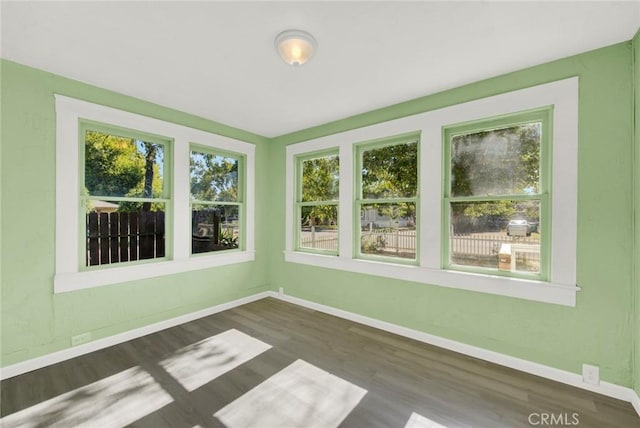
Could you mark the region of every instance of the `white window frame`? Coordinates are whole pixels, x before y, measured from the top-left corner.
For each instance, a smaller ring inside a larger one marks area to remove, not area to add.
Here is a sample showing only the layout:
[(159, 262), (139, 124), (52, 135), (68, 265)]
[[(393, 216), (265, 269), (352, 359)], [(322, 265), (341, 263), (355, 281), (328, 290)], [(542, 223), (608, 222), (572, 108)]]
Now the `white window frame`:
[[(334, 156), (338, 156), (338, 153), (330, 150), (319, 153), (311, 153), (303, 157), (296, 157), (295, 162), (297, 186), (295, 190), (295, 207), (296, 229), (294, 234), (295, 238), (294, 246), (296, 251), (330, 255), (337, 255), (338, 251), (319, 249), (320, 248), (303, 247), (300, 245), (301, 237), (301, 212), (303, 207), (316, 205), (335, 206), (338, 208), (338, 201), (332, 199), (328, 200), (310, 201), (302, 202), (303, 186), (302, 186), (304, 167), (304, 162), (317, 159)], [(338, 222), (337, 228), (339, 237), (340, 230), (340, 226)], [(338, 177), (338, 184), (340, 185), (340, 177)], [(340, 163), (339, 156), (338, 158), (338, 164)], [(339, 186), (338, 190), (341, 191)]]
[[(396, 205), (402, 203), (415, 203), (417, 218), (420, 218), (418, 210), (420, 206), (419, 178), (420, 176), (419, 161), (420, 145), (420, 136), (416, 134), (405, 135), (397, 136), (391, 139), (378, 140), (371, 142), (365, 142), (354, 146), (355, 164), (358, 169), (354, 177), (355, 189), (355, 203), (354, 208), (356, 215), (354, 219), (356, 227), (357, 237), (354, 243), (354, 250), (355, 258), (362, 259), (385, 261), (390, 263), (409, 264), (415, 265), (419, 264), (419, 258), (420, 252), (419, 239), (416, 239), (415, 253), (416, 257), (411, 259), (384, 255), (371, 254), (362, 252), (362, 223), (360, 213), (364, 206), (376, 203), (391, 205)], [(406, 145), (412, 143), (416, 144), (416, 174), (418, 181), (415, 195), (408, 197), (395, 197), (365, 198), (363, 194), (363, 178), (362, 173), (364, 152), (392, 146)], [(416, 233), (419, 233), (419, 223), (416, 223)]]
[[(238, 246), (237, 248), (230, 248), (217, 251), (242, 251), (245, 247), (244, 241), (245, 229), (244, 225), (246, 196), (244, 181), (245, 182), (246, 160), (244, 155), (236, 152), (226, 152), (219, 149), (216, 150), (211, 148), (196, 144), (191, 144), (190, 151), (190, 169), (191, 167), (191, 154), (195, 152), (203, 154), (207, 154), (235, 159), (239, 163), (238, 171), (237, 194), (238, 196), (235, 201), (221, 201), (216, 198), (209, 200), (204, 200), (194, 199), (190, 192), (190, 213), (193, 213), (193, 205), (202, 205), (212, 207), (216, 206), (233, 207), (237, 207), (238, 213), (238, 217), (240, 220)], [(194, 254), (192, 246), (191, 251), (191, 257), (201, 257), (204, 255), (219, 254), (214, 251), (208, 251)]]
[[(255, 215), (255, 145), (249, 143), (138, 114), (55, 94), (56, 124), (56, 267), (54, 279), (54, 293), (59, 293), (155, 277), (255, 260), (254, 227)], [(167, 250), (167, 254), (172, 254), (172, 259), (126, 266), (113, 265), (97, 270), (83, 270), (78, 261), (82, 250), (78, 215), (79, 209), (79, 135), (78, 129), (81, 119), (165, 137), (173, 141), (171, 198), (173, 207), (173, 223), (166, 225), (167, 230), (171, 229), (173, 234), (172, 248)], [(240, 251), (217, 253), (191, 257), (191, 228), (190, 193), (190, 152), (192, 143), (228, 152), (235, 152), (246, 156), (246, 205), (245, 248)]]
[[(567, 79), (489, 97), (290, 145), (286, 149), (286, 228), (285, 261), (448, 287), (575, 307), (578, 288), (576, 281), (577, 225), (578, 92), (579, 88), (578, 76)], [(550, 252), (549, 281), (544, 281), (442, 269), (441, 221), (443, 198), (442, 131), (445, 126), (520, 112), (553, 105), (551, 209), (552, 215)], [(360, 142), (396, 136), (410, 132), (420, 132), (419, 177), (419, 244), (421, 249), (417, 266), (353, 258), (354, 164), (354, 145)], [(333, 256), (296, 252), (293, 243), (294, 220), (294, 158), (308, 152), (338, 148), (340, 158), (339, 239), (339, 256)]]
[[(444, 244), (449, 250), (443, 254), (443, 265), (449, 269), (480, 273), (488, 273), (492, 271), (503, 276), (537, 279), (541, 281), (546, 281), (548, 270), (549, 230), (549, 193), (550, 185), (553, 181), (550, 173), (551, 159), (549, 154), (552, 144), (552, 110), (549, 106), (537, 110), (520, 112), (512, 115), (490, 118), (477, 122), (458, 124), (452, 124), (443, 130), (443, 146), (446, 154), (443, 160), (445, 185), (443, 194), (444, 200), (443, 206), (444, 212), (449, 213), (443, 219)], [(509, 194), (488, 194), (465, 196), (453, 195), (453, 136), (458, 135), (467, 135), (494, 129), (505, 129), (517, 126), (523, 123), (540, 123), (540, 131), (538, 169), (539, 174), (538, 189), (535, 193), (523, 195), (516, 192)], [(510, 246), (511, 250), (511, 269), (503, 272), (499, 269), (486, 267), (462, 263), (458, 264), (453, 261), (452, 241), (453, 237), (453, 223), (450, 217), (453, 203), (468, 203), (472, 201), (478, 201), (491, 203), (501, 200), (537, 200), (539, 205), (539, 226), (541, 230), (538, 244), (534, 251), (529, 245), (523, 245), (512, 242)], [(538, 272), (515, 271), (516, 253), (530, 252), (537, 253), (539, 257), (540, 268)], [(457, 131), (462, 127), (467, 130), (469, 126), (473, 129), (469, 131)]]

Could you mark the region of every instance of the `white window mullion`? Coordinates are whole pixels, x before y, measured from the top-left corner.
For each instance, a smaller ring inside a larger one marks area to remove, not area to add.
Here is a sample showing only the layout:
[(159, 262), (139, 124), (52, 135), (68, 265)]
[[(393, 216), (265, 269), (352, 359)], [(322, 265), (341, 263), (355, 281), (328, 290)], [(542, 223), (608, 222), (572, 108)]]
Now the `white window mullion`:
[(339, 234), (339, 257), (345, 259), (352, 259), (354, 245), (353, 241), (354, 237), (353, 224), (354, 226), (354, 192), (353, 149), (351, 144), (341, 144), (339, 148), (339, 169), (340, 173), (339, 190), (338, 220)]
[(441, 261), (441, 238), (442, 192), (441, 178), (442, 174), (442, 155), (441, 132), (440, 127), (433, 126), (422, 129), (419, 165), (420, 165), (419, 191), (420, 197), (419, 203), (420, 207), (418, 220), (419, 230), (420, 266), (436, 269), (440, 269)]
[(255, 221), (255, 206), (253, 197), (247, 197), (255, 194), (255, 146), (250, 146), (247, 151), (245, 159), (245, 171), (244, 175), (246, 182), (245, 189), (245, 193), (243, 196), (245, 207), (246, 218), (242, 218), (241, 221), (245, 223), (245, 250), (249, 252), (255, 252)]
[(189, 141), (176, 139), (174, 142), (173, 172), (173, 259), (177, 260), (189, 258), (191, 250), (191, 217), (190, 194), (190, 150)]
[(297, 246), (293, 243), (295, 234), (294, 231), (297, 226), (297, 222), (293, 219), (297, 218), (297, 214), (294, 216), (294, 202), (296, 185), (294, 175), (294, 171), (296, 167), (295, 162), (295, 155), (291, 150), (292, 145), (286, 148), (286, 172), (285, 170), (286, 179), (285, 214), (286, 227), (285, 232), (285, 251), (290, 252)]

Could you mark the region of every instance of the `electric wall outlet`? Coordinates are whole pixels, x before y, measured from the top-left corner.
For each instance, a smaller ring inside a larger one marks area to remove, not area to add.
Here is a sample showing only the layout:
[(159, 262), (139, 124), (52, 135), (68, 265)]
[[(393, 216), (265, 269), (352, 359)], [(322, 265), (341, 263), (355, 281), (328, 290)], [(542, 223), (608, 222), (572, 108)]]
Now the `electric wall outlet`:
[(279, 295), (284, 295), (284, 289), (283, 287), (279, 287)]
[(71, 337), (71, 346), (76, 346), (89, 342), (91, 339), (91, 332), (87, 332)]
[(587, 364), (583, 364), (583, 382), (595, 385), (599, 385), (600, 381), (599, 372), (599, 367), (597, 366)]

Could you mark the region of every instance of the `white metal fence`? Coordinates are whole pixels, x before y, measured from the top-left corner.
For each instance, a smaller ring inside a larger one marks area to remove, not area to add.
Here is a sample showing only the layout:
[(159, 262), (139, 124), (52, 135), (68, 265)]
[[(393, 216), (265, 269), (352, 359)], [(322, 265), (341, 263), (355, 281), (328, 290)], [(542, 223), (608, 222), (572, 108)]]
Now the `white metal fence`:
[(451, 258), (453, 262), (471, 266), (492, 267), (498, 267), (498, 255), (504, 245), (508, 244), (505, 248), (511, 249), (510, 270), (539, 272), (540, 266), (540, 239), (535, 235), (529, 237), (509, 236), (504, 233), (487, 233), (463, 234), (451, 236), (450, 245)]
[[(411, 252), (415, 253), (416, 247), (416, 231), (409, 229), (407, 230), (403, 229), (379, 230), (363, 231), (361, 237), (363, 241), (372, 242), (376, 244), (381, 251), (390, 252)], [(338, 230), (326, 230), (316, 231), (313, 227), (309, 230), (302, 230), (300, 234), (300, 247), (307, 248), (333, 250), (337, 251), (338, 247)]]
[[(450, 249), (452, 256), (497, 256), (502, 244), (516, 244), (537, 245), (541, 243), (536, 235), (529, 237), (511, 237), (503, 233), (481, 233), (452, 235), (450, 242)], [(417, 245), (416, 238), (416, 230), (410, 229), (388, 229), (366, 230), (361, 233), (361, 244), (374, 246), (379, 251), (386, 253), (415, 253)], [(314, 227), (307, 230), (302, 230), (300, 234), (300, 247), (305, 248), (320, 249), (338, 251), (338, 230), (322, 230), (316, 231)], [(518, 254), (519, 259), (523, 257), (530, 262), (539, 262), (539, 254), (533, 253)]]
[(309, 229), (311, 230), (302, 230), (300, 234), (300, 247), (305, 248), (329, 250), (338, 251), (338, 230), (324, 230), (316, 231), (314, 226)]
[(450, 249), (453, 254), (478, 255), (494, 255), (498, 253), (502, 244), (506, 243), (510, 244), (514, 243), (523, 244), (540, 244), (539, 240), (536, 236), (526, 237), (515, 237), (507, 236), (506, 233), (477, 233), (475, 234), (465, 234), (453, 235), (451, 238)]

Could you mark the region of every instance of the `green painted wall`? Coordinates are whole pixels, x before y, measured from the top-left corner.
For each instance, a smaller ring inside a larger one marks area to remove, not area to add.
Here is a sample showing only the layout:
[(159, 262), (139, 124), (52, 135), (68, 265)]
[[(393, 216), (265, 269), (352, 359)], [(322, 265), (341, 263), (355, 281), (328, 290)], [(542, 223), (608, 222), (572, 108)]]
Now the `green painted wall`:
[[(2, 344), (1, 365), (5, 366), (69, 347), (71, 336), (89, 331), (95, 339), (115, 334), (266, 290), (265, 234), (269, 231), (265, 219), (267, 189), (261, 177), (267, 174), (267, 139), (207, 120), (3, 60), (1, 64), (2, 115), (1, 146), (2, 223), (0, 228), (3, 269), (1, 273)], [(258, 257), (255, 262), (204, 270), (62, 294), (53, 295), (55, 214), (55, 135), (54, 92), (224, 135), (256, 144), (257, 244)]]
[[(634, 341), (639, 333), (640, 291), (636, 282), (634, 331), (633, 266), (633, 173), (633, 97), (632, 52), (638, 59), (638, 35), (633, 43), (624, 43), (487, 80), (269, 140), (265, 138), (207, 120), (3, 60), (0, 64), (1, 87), (0, 206), (2, 333), (1, 366), (5, 366), (69, 347), (70, 336), (90, 330), (94, 340), (282, 285), (289, 294), (521, 358), (579, 373), (583, 362), (600, 365), (602, 380), (628, 386), (640, 387), (640, 340)], [(580, 76), (579, 212), (578, 233), (578, 283), (582, 287), (576, 308), (571, 308), (293, 264), (284, 263), (284, 148), (288, 144), (576, 75)], [(56, 295), (53, 294), (55, 189), (55, 125), (53, 93), (58, 93), (253, 142), (257, 146), (256, 230), (257, 260), (253, 262)], [(640, 138), (635, 128), (636, 168), (640, 172)], [(640, 206), (640, 173), (636, 179), (635, 203)], [(636, 241), (640, 243), (640, 214), (636, 213)], [(640, 263), (635, 262), (635, 271), (640, 279)], [(640, 109), (636, 95), (636, 122)]]
[(275, 287), (282, 286), (288, 294), (495, 351), (581, 374), (582, 362), (600, 365), (603, 380), (626, 386), (632, 386), (632, 346), (634, 332), (632, 328), (632, 204), (632, 108), (633, 100), (631, 43), (627, 42), (494, 78), (277, 138), (269, 154), (273, 172), (270, 188), (284, 189), (285, 145), (292, 143), (517, 89), (578, 75), (580, 79), (579, 119), (578, 282), (583, 289), (574, 308), (407, 282), (283, 262), (285, 201), (283, 192), (275, 193), (269, 222), (272, 229), (270, 283)]
[(635, 227), (635, 275), (634, 279), (635, 289), (635, 345), (634, 384), (635, 390), (640, 396), (640, 29), (636, 34), (633, 41), (634, 75), (635, 113), (634, 117), (635, 141)]

